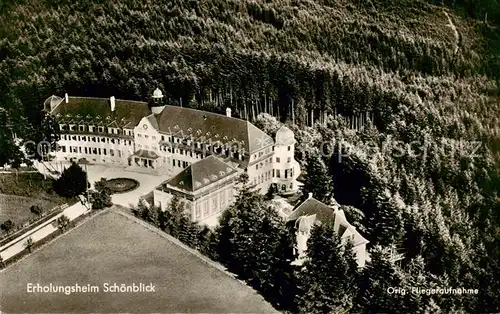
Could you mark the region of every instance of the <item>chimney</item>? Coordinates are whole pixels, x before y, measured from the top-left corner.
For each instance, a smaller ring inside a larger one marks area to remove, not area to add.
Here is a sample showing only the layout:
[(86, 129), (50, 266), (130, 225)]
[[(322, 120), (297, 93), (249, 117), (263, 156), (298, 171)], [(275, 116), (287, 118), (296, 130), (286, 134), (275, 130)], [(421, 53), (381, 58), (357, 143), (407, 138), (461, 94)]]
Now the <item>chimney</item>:
[(115, 110), (115, 97), (113, 96), (110, 97), (110, 101), (111, 111), (114, 112)]
[(69, 102), (69, 98), (68, 93), (65, 93), (65, 103), (68, 103)]
[(308, 199), (311, 199), (313, 197), (313, 193), (309, 192), (308, 195)]
[(226, 110), (226, 115), (227, 117), (231, 117), (231, 108), (227, 107)]

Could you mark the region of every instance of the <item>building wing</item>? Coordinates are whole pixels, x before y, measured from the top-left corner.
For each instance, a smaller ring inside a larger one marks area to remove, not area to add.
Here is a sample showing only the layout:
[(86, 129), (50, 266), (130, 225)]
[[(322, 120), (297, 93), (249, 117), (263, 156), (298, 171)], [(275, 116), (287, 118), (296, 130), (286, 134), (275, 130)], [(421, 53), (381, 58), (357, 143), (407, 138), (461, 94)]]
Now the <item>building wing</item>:
[(235, 173), (237, 170), (212, 155), (189, 166), (171, 179), (167, 181), (167, 185), (173, 187), (190, 192), (194, 192), (220, 180), (231, 174)]

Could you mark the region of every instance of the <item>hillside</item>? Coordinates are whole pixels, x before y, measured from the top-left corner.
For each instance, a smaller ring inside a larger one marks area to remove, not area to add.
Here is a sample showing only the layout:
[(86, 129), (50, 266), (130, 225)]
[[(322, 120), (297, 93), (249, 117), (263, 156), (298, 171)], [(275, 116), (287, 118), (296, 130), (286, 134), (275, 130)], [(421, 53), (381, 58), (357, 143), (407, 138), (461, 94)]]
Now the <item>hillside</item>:
[[(334, 181), (334, 193), (339, 203), (360, 208), (366, 215), (367, 236), (373, 244), (400, 246), (409, 253), (404, 268), (421, 257), (425, 265), (425, 277), (439, 277), (442, 285), (484, 287), (478, 296), (450, 300), (433, 299), (444, 312), (500, 312), (499, 285), (493, 274), (500, 273), (499, 161), (500, 141), (499, 42), (499, 9), (489, 1), (279, 0), (183, 0), (161, 2), (148, 0), (52, 1), (25, 0), (5, 2), (0, 18), (0, 102), (0, 144), (8, 149), (0, 150), (0, 165), (17, 157), (10, 141), (11, 130), (26, 139), (45, 139), (51, 126), (38, 111), (48, 96), (67, 92), (71, 95), (147, 100), (156, 86), (163, 90), (169, 103), (222, 112), (230, 105), (235, 115), (255, 121), (259, 113), (269, 113), (291, 125), (304, 152), (315, 152), (321, 143), (343, 139), (351, 143), (376, 143), (379, 148), (389, 141), (390, 149), (397, 150), (396, 144), (424, 143), (416, 149), (428, 148), (425, 157), (411, 158), (379, 151), (373, 157), (353, 149), (339, 164), (334, 157), (325, 160)], [(355, 134), (344, 120), (367, 113), (373, 118), (373, 125)], [(460, 149), (459, 154), (443, 154), (449, 148)], [(310, 128), (312, 120), (323, 123)], [(296, 156), (306, 166), (306, 157)]]

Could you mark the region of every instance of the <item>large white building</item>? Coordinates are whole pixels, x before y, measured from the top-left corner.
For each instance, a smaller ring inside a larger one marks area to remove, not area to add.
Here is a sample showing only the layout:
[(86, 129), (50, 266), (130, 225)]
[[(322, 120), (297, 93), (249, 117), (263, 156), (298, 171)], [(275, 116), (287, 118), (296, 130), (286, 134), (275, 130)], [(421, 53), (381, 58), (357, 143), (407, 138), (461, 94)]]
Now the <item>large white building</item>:
[(70, 97), (66, 94), (64, 98), (52, 96), (45, 101), (43, 108), (57, 118), (61, 132), (58, 151), (54, 153), (56, 160), (79, 160), (84, 159), (91, 163), (124, 166), (127, 170), (165, 176), (165, 182), (154, 191), (156, 205), (164, 207), (175, 193), (181, 196), (187, 201), (190, 216), (195, 221), (201, 221), (218, 214), (230, 204), (234, 197), (234, 182), (237, 175), (246, 172), (251, 182), (264, 193), (275, 183), (280, 194), (293, 194), (299, 189), (296, 180), (300, 173), (299, 163), (294, 159), (295, 141), (293, 131), (283, 126), (277, 133), (274, 139), (247, 121), (232, 117), (230, 107), (226, 111), (226, 115), (162, 104), (162, 93), (158, 88), (154, 91), (151, 103), (115, 99), (112, 95), (109, 99), (96, 98)]

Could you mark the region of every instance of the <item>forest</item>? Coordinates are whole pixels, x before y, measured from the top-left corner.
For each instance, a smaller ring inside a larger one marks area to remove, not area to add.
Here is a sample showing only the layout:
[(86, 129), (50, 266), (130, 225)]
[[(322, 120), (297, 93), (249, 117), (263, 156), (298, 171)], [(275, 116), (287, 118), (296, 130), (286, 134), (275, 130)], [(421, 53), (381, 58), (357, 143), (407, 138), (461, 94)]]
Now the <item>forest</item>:
[[(277, 124), (285, 123), (295, 131), (299, 147), (297, 158), (310, 173), (305, 173), (306, 180), (329, 177), (332, 181), (306, 185), (328, 187), (327, 191), (312, 191), (328, 200), (327, 193), (342, 205), (363, 213), (355, 222), (364, 227), (383, 270), (410, 280), (423, 277), (422, 285), (481, 287), (479, 295), (460, 298), (426, 299), (427, 310), (478, 312), (500, 312), (500, 286), (494, 275), (500, 273), (499, 173), (500, 130), (500, 8), (498, 1), (478, 0), (449, 1), (269, 0), (175, 0), (166, 2), (122, 0), (77, 1), (61, 0), (2, 1), (0, 20), (0, 164), (18, 163), (21, 156), (13, 141), (13, 134), (25, 140), (53, 140), (53, 121), (40, 110), (44, 100), (52, 94), (94, 97), (110, 97), (148, 101), (156, 86), (166, 94), (168, 103), (223, 113), (229, 105), (235, 116), (250, 120), (272, 132)], [(404, 302), (387, 300), (366, 287), (366, 295), (357, 295), (367, 306), (355, 311), (370, 312), (370, 306), (380, 312), (405, 311)], [(387, 153), (398, 149), (394, 142), (410, 143), (421, 142), (427, 148), (425, 157), (414, 158)], [(405, 252), (405, 259), (398, 266), (384, 259), (383, 248), (395, 247)], [(323, 142), (330, 142), (332, 154), (319, 158), (317, 152)], [(368, 117), (364, 128), (356, 132), (351, 124), (361, 116)], [(443, 150), (464, 145), (468, 154), (444, 154)], [(364, 143), (372, 143), (370, 155), (355, 147)], [(370, 282), (383, 286), (384, 277), (380, 276)], [(472, 144), (482, 143), (472, 157)]]

